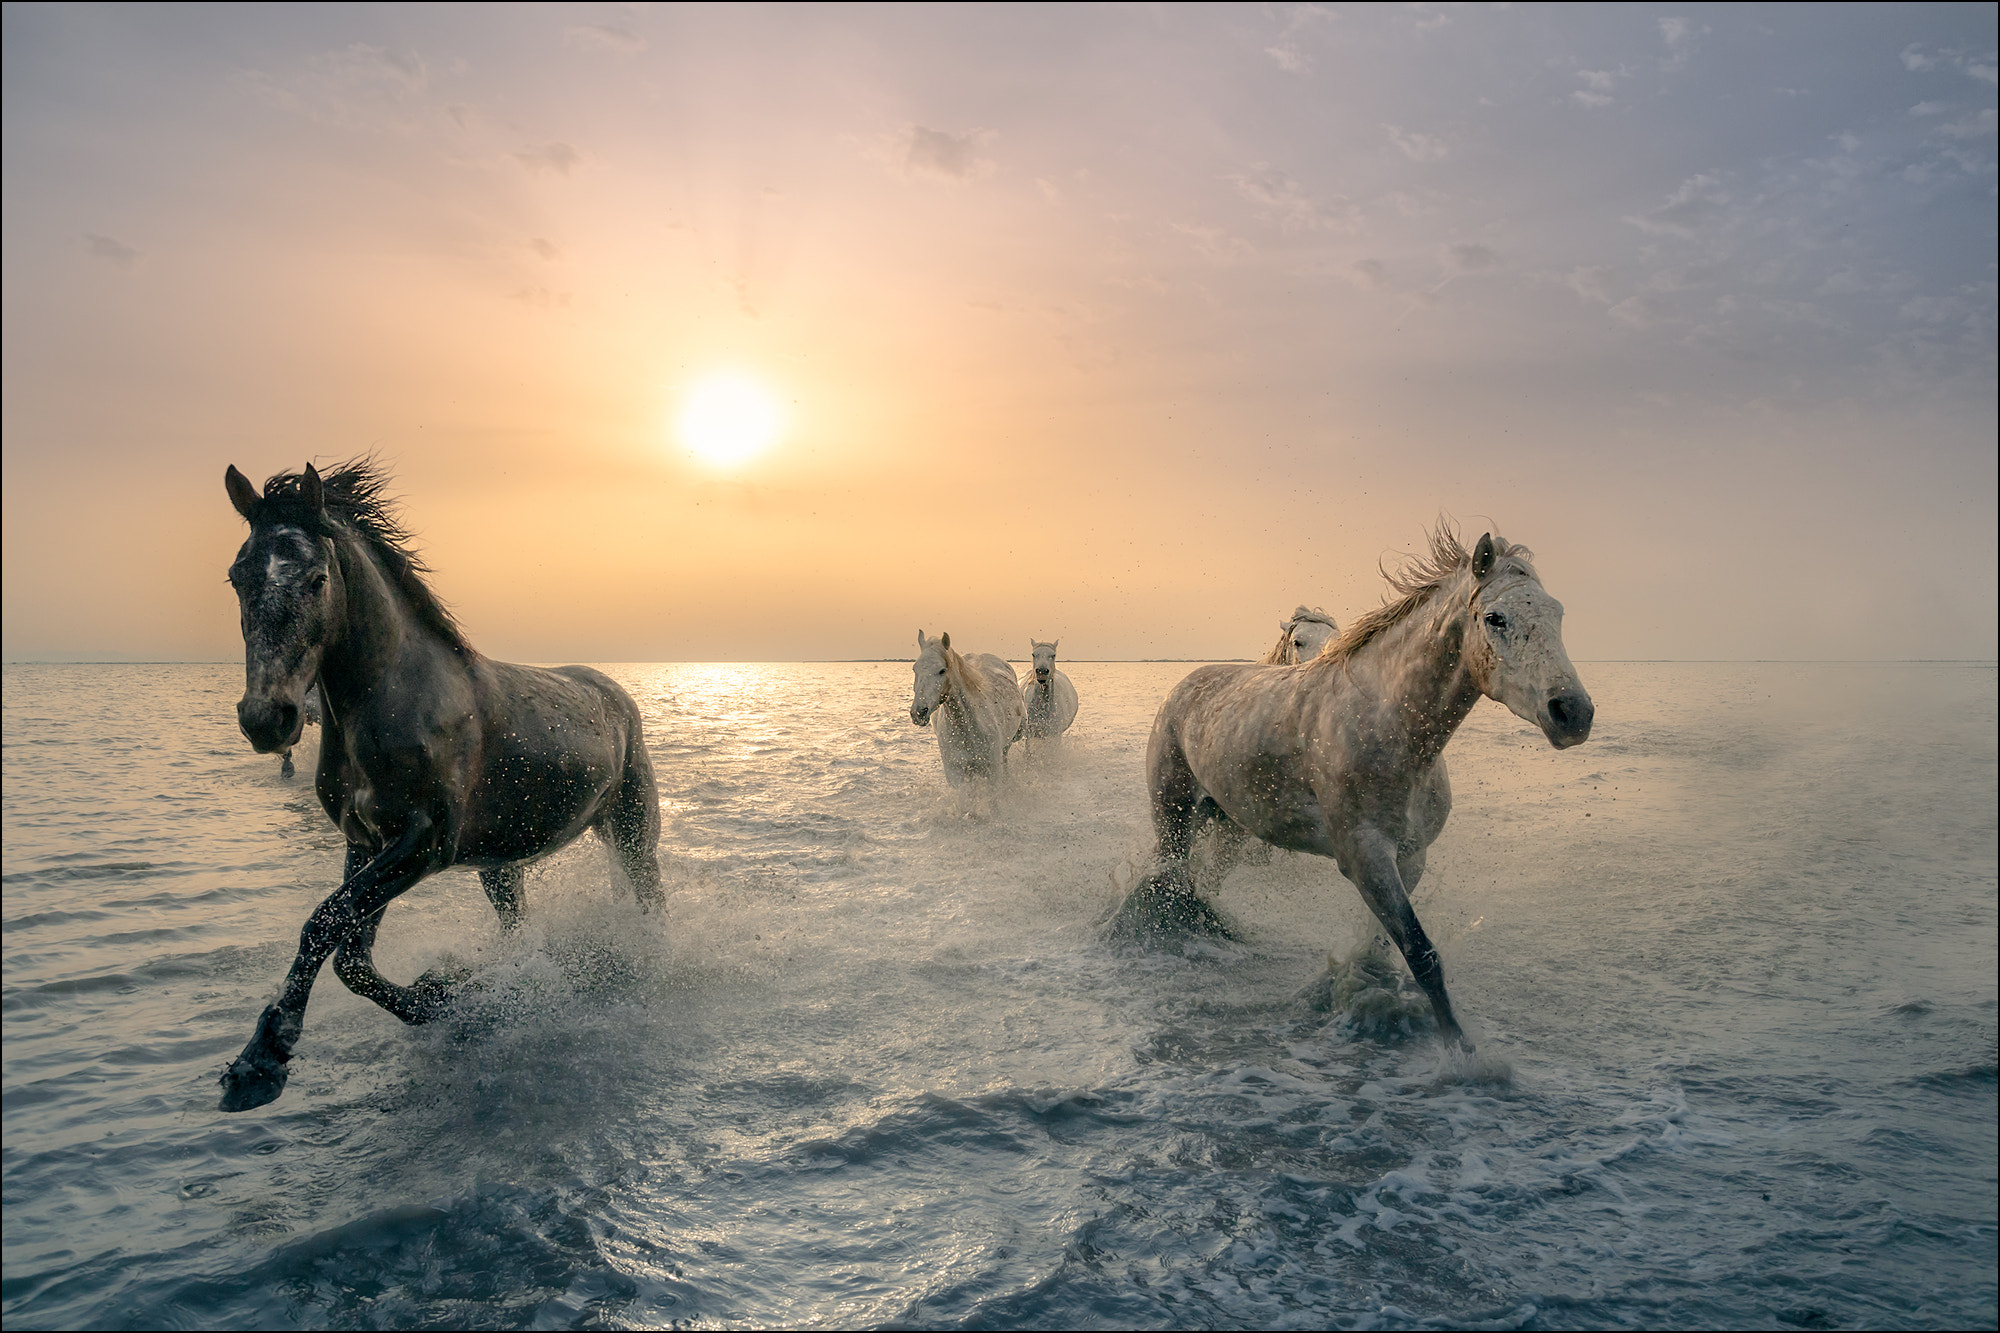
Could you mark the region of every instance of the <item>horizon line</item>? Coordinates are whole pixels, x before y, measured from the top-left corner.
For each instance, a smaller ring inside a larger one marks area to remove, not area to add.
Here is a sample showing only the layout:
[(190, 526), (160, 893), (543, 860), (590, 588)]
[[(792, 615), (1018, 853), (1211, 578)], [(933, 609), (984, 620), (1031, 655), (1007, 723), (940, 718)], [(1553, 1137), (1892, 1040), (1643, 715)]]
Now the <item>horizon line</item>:
[[(1578, 665), (1655, 664), (1818, 664), (1864, 665), (1964, 664), (2000, 665), (2000, 657), (1962, 658), (1854, 659), (1797, 658), (1630, 658), (1573, 659)], [(881, 658), (822, 659), (597, 659), (604, 665), (763, 665), (911, 663), (915, 658), (889, 657)], [(0, 666), (33, 665), (240, 665), (237, 659), (35, 658), (0, 659)], [(1201, 657), (1123, 658), (1062, 658), (1062, 662), (1082, 664), (1214, 664), (1255, 663), (1257, 659), (1242, 657)], [(548, 664), (564, 665), (552, 658)], [(529, 661), (522, 665), (546, 665)]]

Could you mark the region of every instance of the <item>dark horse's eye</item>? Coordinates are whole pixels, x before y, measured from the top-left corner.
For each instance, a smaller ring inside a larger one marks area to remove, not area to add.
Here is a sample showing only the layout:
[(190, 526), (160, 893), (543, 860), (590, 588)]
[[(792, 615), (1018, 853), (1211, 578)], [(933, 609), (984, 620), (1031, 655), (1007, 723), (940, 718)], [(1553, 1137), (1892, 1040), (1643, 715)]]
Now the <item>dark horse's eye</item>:
[(1484, 618), (1487, 625), (1495, 630), (1505, 632), (1508, 623), (1505, 616), (1495, 610), (1486, 614)]
[(309, 592), (316, 593), (324, 587), (327, 581), (327, 574), (323, 571), (314, 574), (307, 581), (307, 588)]

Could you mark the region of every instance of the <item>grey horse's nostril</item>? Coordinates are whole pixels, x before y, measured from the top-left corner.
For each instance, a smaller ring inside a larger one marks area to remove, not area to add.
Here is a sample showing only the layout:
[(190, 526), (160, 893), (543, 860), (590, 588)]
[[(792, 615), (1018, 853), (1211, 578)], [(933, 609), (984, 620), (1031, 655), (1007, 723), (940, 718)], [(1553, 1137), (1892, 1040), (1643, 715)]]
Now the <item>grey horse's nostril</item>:
[(1564, 734), (1581, 736), (1588, 733), (1594, 717), (1594, 708), (1588, 697), (1580, 694), (1558, 694), (1550, 697), (1547, 707), (1552, 724)]

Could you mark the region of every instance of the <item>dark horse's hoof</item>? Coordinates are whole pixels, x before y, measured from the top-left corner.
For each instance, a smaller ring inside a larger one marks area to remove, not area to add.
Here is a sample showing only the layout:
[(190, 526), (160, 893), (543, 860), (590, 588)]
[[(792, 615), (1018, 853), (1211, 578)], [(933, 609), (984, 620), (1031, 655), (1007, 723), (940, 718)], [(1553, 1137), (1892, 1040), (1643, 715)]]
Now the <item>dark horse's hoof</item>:
[(437, 1020), (449, 1010), (459, 989), (473, 975), (468, 967), (448, 970), (432, 969), (419, 976), (408, 989), (411, 999), (409, 1010), (401, 1015), (407, 1023), (422, 1024)]
[(224, 1112), (239, 1112), (270, 1104), (281, 1095), (287, 1083), (289, 1054), (277, 1038), (282, 1015), (274, 1004), (264, 1011), (252, 1040), (219, 1079), (223, 1090), (218, 1109)]
[(1224, 917), (1196, 893), (1184, 870), (1158, 871), (1140, 880), (1117, 910), (1104, 923), (1106, 937), (1113, 941), (1168, 946), (1191, 935), (1234, 941), (1239, 936)]

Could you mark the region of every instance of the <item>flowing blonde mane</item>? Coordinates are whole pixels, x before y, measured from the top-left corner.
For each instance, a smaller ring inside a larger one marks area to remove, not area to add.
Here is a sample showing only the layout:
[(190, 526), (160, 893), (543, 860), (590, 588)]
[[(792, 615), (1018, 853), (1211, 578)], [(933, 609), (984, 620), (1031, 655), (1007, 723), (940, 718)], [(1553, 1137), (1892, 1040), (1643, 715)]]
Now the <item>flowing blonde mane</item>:
[[(1472, 557), (1450, 526), (1442, 522), (1429, 533), (1430, 553), (1412, 556), (1395, 572), (1383, 566), (1380, 573), (1399, 597), (1360, 616), (1309, 665), (1320, 668), (1347, 661), (1388, 630), (1410, 617), (1446, 584), (1469, 565)], [(1496, 566), (1503, 560), (1512, 562), (1521, 574), (1538, 578), (1530, 562), (1533, 552), (1496, 534), (1492, 536)]]

